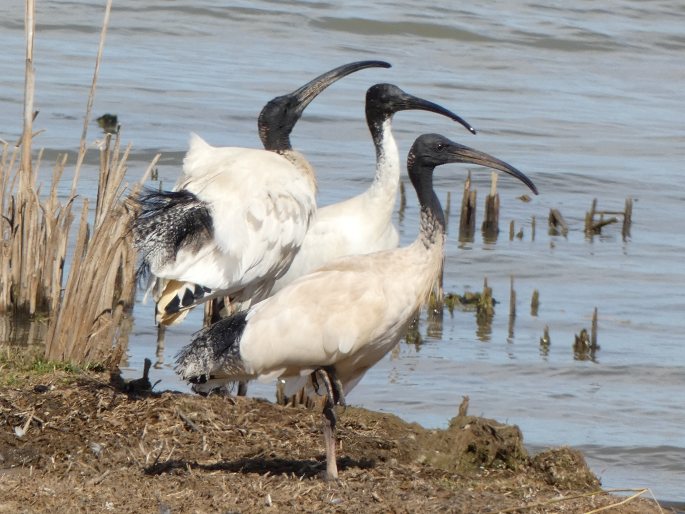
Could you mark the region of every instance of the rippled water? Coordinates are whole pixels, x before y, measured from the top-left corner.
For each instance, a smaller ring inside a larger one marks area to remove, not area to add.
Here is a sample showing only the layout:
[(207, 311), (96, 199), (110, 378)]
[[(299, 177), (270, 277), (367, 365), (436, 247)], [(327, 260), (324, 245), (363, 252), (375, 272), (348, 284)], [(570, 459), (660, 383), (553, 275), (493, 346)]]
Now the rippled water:
[[(398, 113), (394, 130), (403, 154), (420, 132), (439, 132), (509, 161), (534, 179), (542, 194), (528, 204), (515, 199), (526, 191), (508, 177), (500, 180), (502, 230), (498, 242), (459, 244), (455, 232), (463, 169), (442, 167), (435, 176), (441, 198), (453, 191), (445, 279), (446, 291), (480, 290), (486, 275), (499, 303), (490, 330), (480, 330), (472, 312), (446, 313), (442, 333), (422, 325), (423, 345), (405, 344), (371, 371), (351, 395), (350, 402), (395, 413), (428, 426), (445, 426), (464, 394), (470, 397), (470, 412), (518, 424), (532, 447), (568, 444), (582, 448), (606, 487), (649, 487), (661, 498), (685, 501), (685, 417), (682, 412), (685, 377), (685, 217), (684, 155), (685, 4), (675, 1), (541, 2), (488, 2), (478, 6), (440, 7), (428, 2), (301, 2), (250, 1), (219, 8), (211, 1), (115, 0), (95, 104), (95, 114), (118, 113), (125, 141), (134, 143), (129, 176), (138, 178), (155, 152), (163, 151), (159, 179), (167, 186), (175, 181), (190, 131), (196, 131), (215, 145), (259, 146), (255, 119), (264, 102), (341, 63), (372, 57), (389, 60), (392, 70), (365, 70), (333, 86), (311, 105), (293, 135), (294, 146), (306, 153), (319, 171), (321, 205), (360, 193), (372, 178), (374, 153), (363, 119), (363, 93), (373, 82), (388, 81), (460, 113), (480, 131), (475, 138), (445, 119), (426, 113)], [(35, 143), (48, 149), (47, 164), (57, 151), (77, 149), (103, 9), (96, 1), (39, 1), (35, 49), (37, 128), (46, 128)], [(0, 3), (0, 121), (0, 137), (11, 142), (19, 136), (23, 85), (23, 8)], [(623, 242), (619, 226), (609, 226), (599, 238), (587, 239), (583, 232), (583, 217), (596, 196), (600, 209), (621, 210), (626, 196), (635, 198), (632, 238)], [(150, 305), (139, 305), (130, 349), (129, 374), (139, 374), (143, 358), (154, 354), (155, 332)], [(594, 306), (599, 309), (599, 350), (594, 361), (573, 359), (573, 335), (588, 327)], [(200, 324), (196, 316), (167, 335), (167, 362)], [(572, 228), (566, 238), (545, 233), (548, 209), (559, 208)], [(416, 201), (410, 193), (400, 232), (404, 244), (416, 236)], [(513, 334), (509, 326), (509, 280), (513, 274), (518, 297)], [(166, 387), (181, 387), (168, 366), (154, 371)], [(541, 305), (537, 317), (529, 313), (532, 290), (539, 289)], [(551, 345), (546, 355), (538, 344), (545, 325), (549, 325)], [(486, 191), (490, 174), (476, 170), (474, 180), (480, 191)], [(510, 242), (506, 230), (511, 219), (525, 237)], [(255, 385), (251, 393), (271, 397), (272, 388)], [(95, 173), (82, 179), (85, 190), (94, 185)], [(537, 220), (536, 240), (531, 240), (531, 217)], [(93, 123), (91, 140), (99, 136)]]

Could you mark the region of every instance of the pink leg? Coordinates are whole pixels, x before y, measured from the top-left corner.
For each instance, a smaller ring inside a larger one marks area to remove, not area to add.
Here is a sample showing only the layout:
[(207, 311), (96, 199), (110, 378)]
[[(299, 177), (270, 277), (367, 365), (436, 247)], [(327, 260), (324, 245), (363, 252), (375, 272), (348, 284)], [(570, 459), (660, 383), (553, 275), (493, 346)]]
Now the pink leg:
[(336, 425), (335, 415), (333, 408), (328, 406), (328, 402), (327, 401), (322, 414), (323, 422), (323, 429), (326, 451), (326, 480), (338, 480), (338, 475), (336, 457), (336, 438), (335, 423)]
[(323, 423), (323, 428), (326, 450), (326, 458), (327, 462), (326, 475), (326, 480), (337, 480), (338, 476), (336, 457), (336, 419), (335, 404), (345, 405), (342, 385), (336, 376), (333, 367), (329, 367), (321, 368), (314, 372), (313, 377), (315, 381), (315, 386), (318, 390), (319, 381), (325, 385), (326, 389), (326, 396), (322, 413)]

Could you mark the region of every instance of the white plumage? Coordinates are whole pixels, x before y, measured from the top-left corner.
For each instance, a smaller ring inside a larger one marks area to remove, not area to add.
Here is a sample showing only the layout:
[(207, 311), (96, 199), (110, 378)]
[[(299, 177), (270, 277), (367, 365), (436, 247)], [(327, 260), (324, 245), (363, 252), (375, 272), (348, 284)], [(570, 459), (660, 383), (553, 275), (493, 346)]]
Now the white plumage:
[(344, 257), (294, 281), (274, 295), (244, 312), (217, 322), (199, 334), (177, 357), (177, 371), (197, 387), (235, 380), (284, 378), (296, 382), (309, 375), (324, 380), (328, 392), (324, 415), (324, 429), (327, 451), (327, 474), (330, 479), (337, 477), (334, 434), (335, 424), (334, 404), (344, 402), (344, 395), (359, 381), (366, 371), (385, 355), (400, 340), (417, 309), (425, 302), (441, 268), (444, 242), (444, 218), (441, 206), (432, 188), (432, 177), (435, 166), (452, 162), (468, 162), (492, 167), (514, 175), (536, 191), (531, 181), (515, 168), (486, 154), (465, 147), (436, 134), (426, 134), (416, 140), (408, 156), (409, 173), (421, 206), (420, 234), (414, 243), (406, 247), (363, 255)]
[(473, 133), (474, 129), (458, 115), (436, 104), (408, 94), (392, 84), (376, 84), (369, 89), (366, 96), (366, 118), (376, 151), (376, 168), (373, 182), (366, 191), (350, 199), (318, 209), (310, 226), (301, 247), (285, 275), (276, 282), (274, 292), (278, 291), (299, 277), (339, 257), (350, 255), (364, 254), (397, 247), (399, 240), (398, 232), (391, 220), (399, 185), (401, 165), (398, 150), (391, 128), (393, 115), (399, 111), (412, 109), (430, 111), (450, 118), (460, 123)]
[(198, 248), (181, 248), (174, 259), (151, 271), (158, 277), (195, 283), (212, 289), (215, 293), (250, 298), (260, 290), (269, 290), (273, 282), (287, 268), (300, 245), (316, 207), (315, 198), (316, 184), (311, 168), (301, 165), (297, 166), (283, 155), (262, 150), (230, 147), (217, 148), (208, 144), (197, 135), (193, 135), (184, 161), (183, 174), (175, 188), (193, 193), (199, 200), (208, 206), (213, 224), (213, 237), (210, 243)]
[(189, 150), (184, 160), (183, 173), (172, 192), (149, 192), (139, 200), (140, 212), (133, 224), (135, 243), (143, 257), (142, 269), (167, 282), (158, 304), (158, 319), (168, 322), (181, 320), (178, 311), (215, 297), (231, 295), (236, 301), (256, 301), (267, 296), (276, 280), (285, 272), (301, 244), (315, 209), (316, 182), (313, 170), (305, 157), (291, 147), (289, 135), (304, 109), (320, 92), (337, 80), (355, 71), (371, 67), (390, 67), (384, 61), (359, 61), (338, 67), (316, 78), (290, 94), (274, 98), (263, 108), (258, 121), (259, 134), (266, 150), (232, 147), (214, 148), (196, 135), (192, 135)]

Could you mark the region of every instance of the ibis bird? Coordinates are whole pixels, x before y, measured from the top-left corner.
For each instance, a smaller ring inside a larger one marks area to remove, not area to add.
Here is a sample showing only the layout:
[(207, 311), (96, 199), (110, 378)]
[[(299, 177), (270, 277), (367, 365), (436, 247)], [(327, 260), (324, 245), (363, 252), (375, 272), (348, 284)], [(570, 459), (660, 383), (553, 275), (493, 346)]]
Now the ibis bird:
[(423, 110), (443, 115), (461, 124), (475, 135), (475, 129), (459, 116), (437, 104), (409, 94), (392, 84), (376, 84), (367, 90), (365, 107), (367, 123), (376, 152), (376, 167), (373, 182), (367, 190), (352, 198), (318, 209), (312, 221), (302, 244), (288, 270), (274, 285), (274, 293), (299, 277), (339, 257), (396, 248), (399, 242), (398, 232), (391, 219), (399, 185), (401, 168), (398, 148), (391, 130), (393, 115), (402, 110)]
[(335, 446), (336, 404), (345, 405), (345, 396), (358, 382), (367, 370), (380, 360), (399, 341), (416, 311), (426, 300), (441, 268), (445, 234), (444, 213), (433, 188), (434, 167), (450, 163), (471, 163), (490, 167), (513, 175), (537, 193), (531, 180), (512, 166), (489, 155), (459, 144), (437, 134), (425, 134), (416, 139), (407, 157), (407, 167), (420, 204), (420, 233), (410, 246), (363, 255), (347, 256), (331, 262), (314, 272), (299, 278), (272, 296), (246, 310), (221, 320), (200, 332), (177, 356), (176, 371), (196, 389), (212, 388), (229, 381), (257, 379), (267, 380), (277, 378), (291, 380), (296, 390), (308, 379), (315, 390), (324, 387), (323, 427), (326, 449), (326, 475), (330, 480), (337, 477)]
[(231, 147), (215, 148), (194, 134), (184, 160), (183, 173), (173, 191), (149, 191), (138, 199), (138, 213), (133, 222), (134, 244), (142, 256), (140, 275), (150, 274), (168, 281), (158, 303), (158, 311), (172, 316), (180, 310), (215, 297), (231, 295), (239, 301), (260, 299), (268, 294), (275, 280), (287, 269), (299, 247), (315, 210), (316, 181), (313, 169), (302, 154), (292, 149), (289, 136), (306, 106), (329, 85), (352, 72), (371, 67), (390, 67), (382, 61), (360, 61), (338, 67), (316, 78), (290, 94), (274, 98), (263, 108), (258, 121), (259, 136), (267, 150)]

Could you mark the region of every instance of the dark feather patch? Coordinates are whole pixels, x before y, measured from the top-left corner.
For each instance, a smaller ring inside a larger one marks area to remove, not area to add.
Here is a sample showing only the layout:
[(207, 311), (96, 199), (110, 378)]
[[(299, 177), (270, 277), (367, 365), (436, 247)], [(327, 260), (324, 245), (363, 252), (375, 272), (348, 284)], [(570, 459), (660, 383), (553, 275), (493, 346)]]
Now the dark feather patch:
[(137, 200), (138, 213), (132, 223), (135, 247), (140, 253), (142, 257), (137, 276), (142, 279), (150, 270), (154, 272), (166, 263), (174, 261), (179, 250), (186, 248), (197, 249), (210, 242), (213, 237), (213, 222), (208, 204), (200, 200), (192, 193), (186, 190), (176, 191), (158, 191), (147, 189)]
[(218, 374), (229, 378), (233, 375), (240, 377), (244, 376), (244, 371), (240, 357), (240, 342), (247, 323), (248, 310), (239, 312), (215, 323), (199, 332), (194, 339), (177, 354), (175, 370), (185, 379), (193, 383), (203, 383), (211, 375)]

